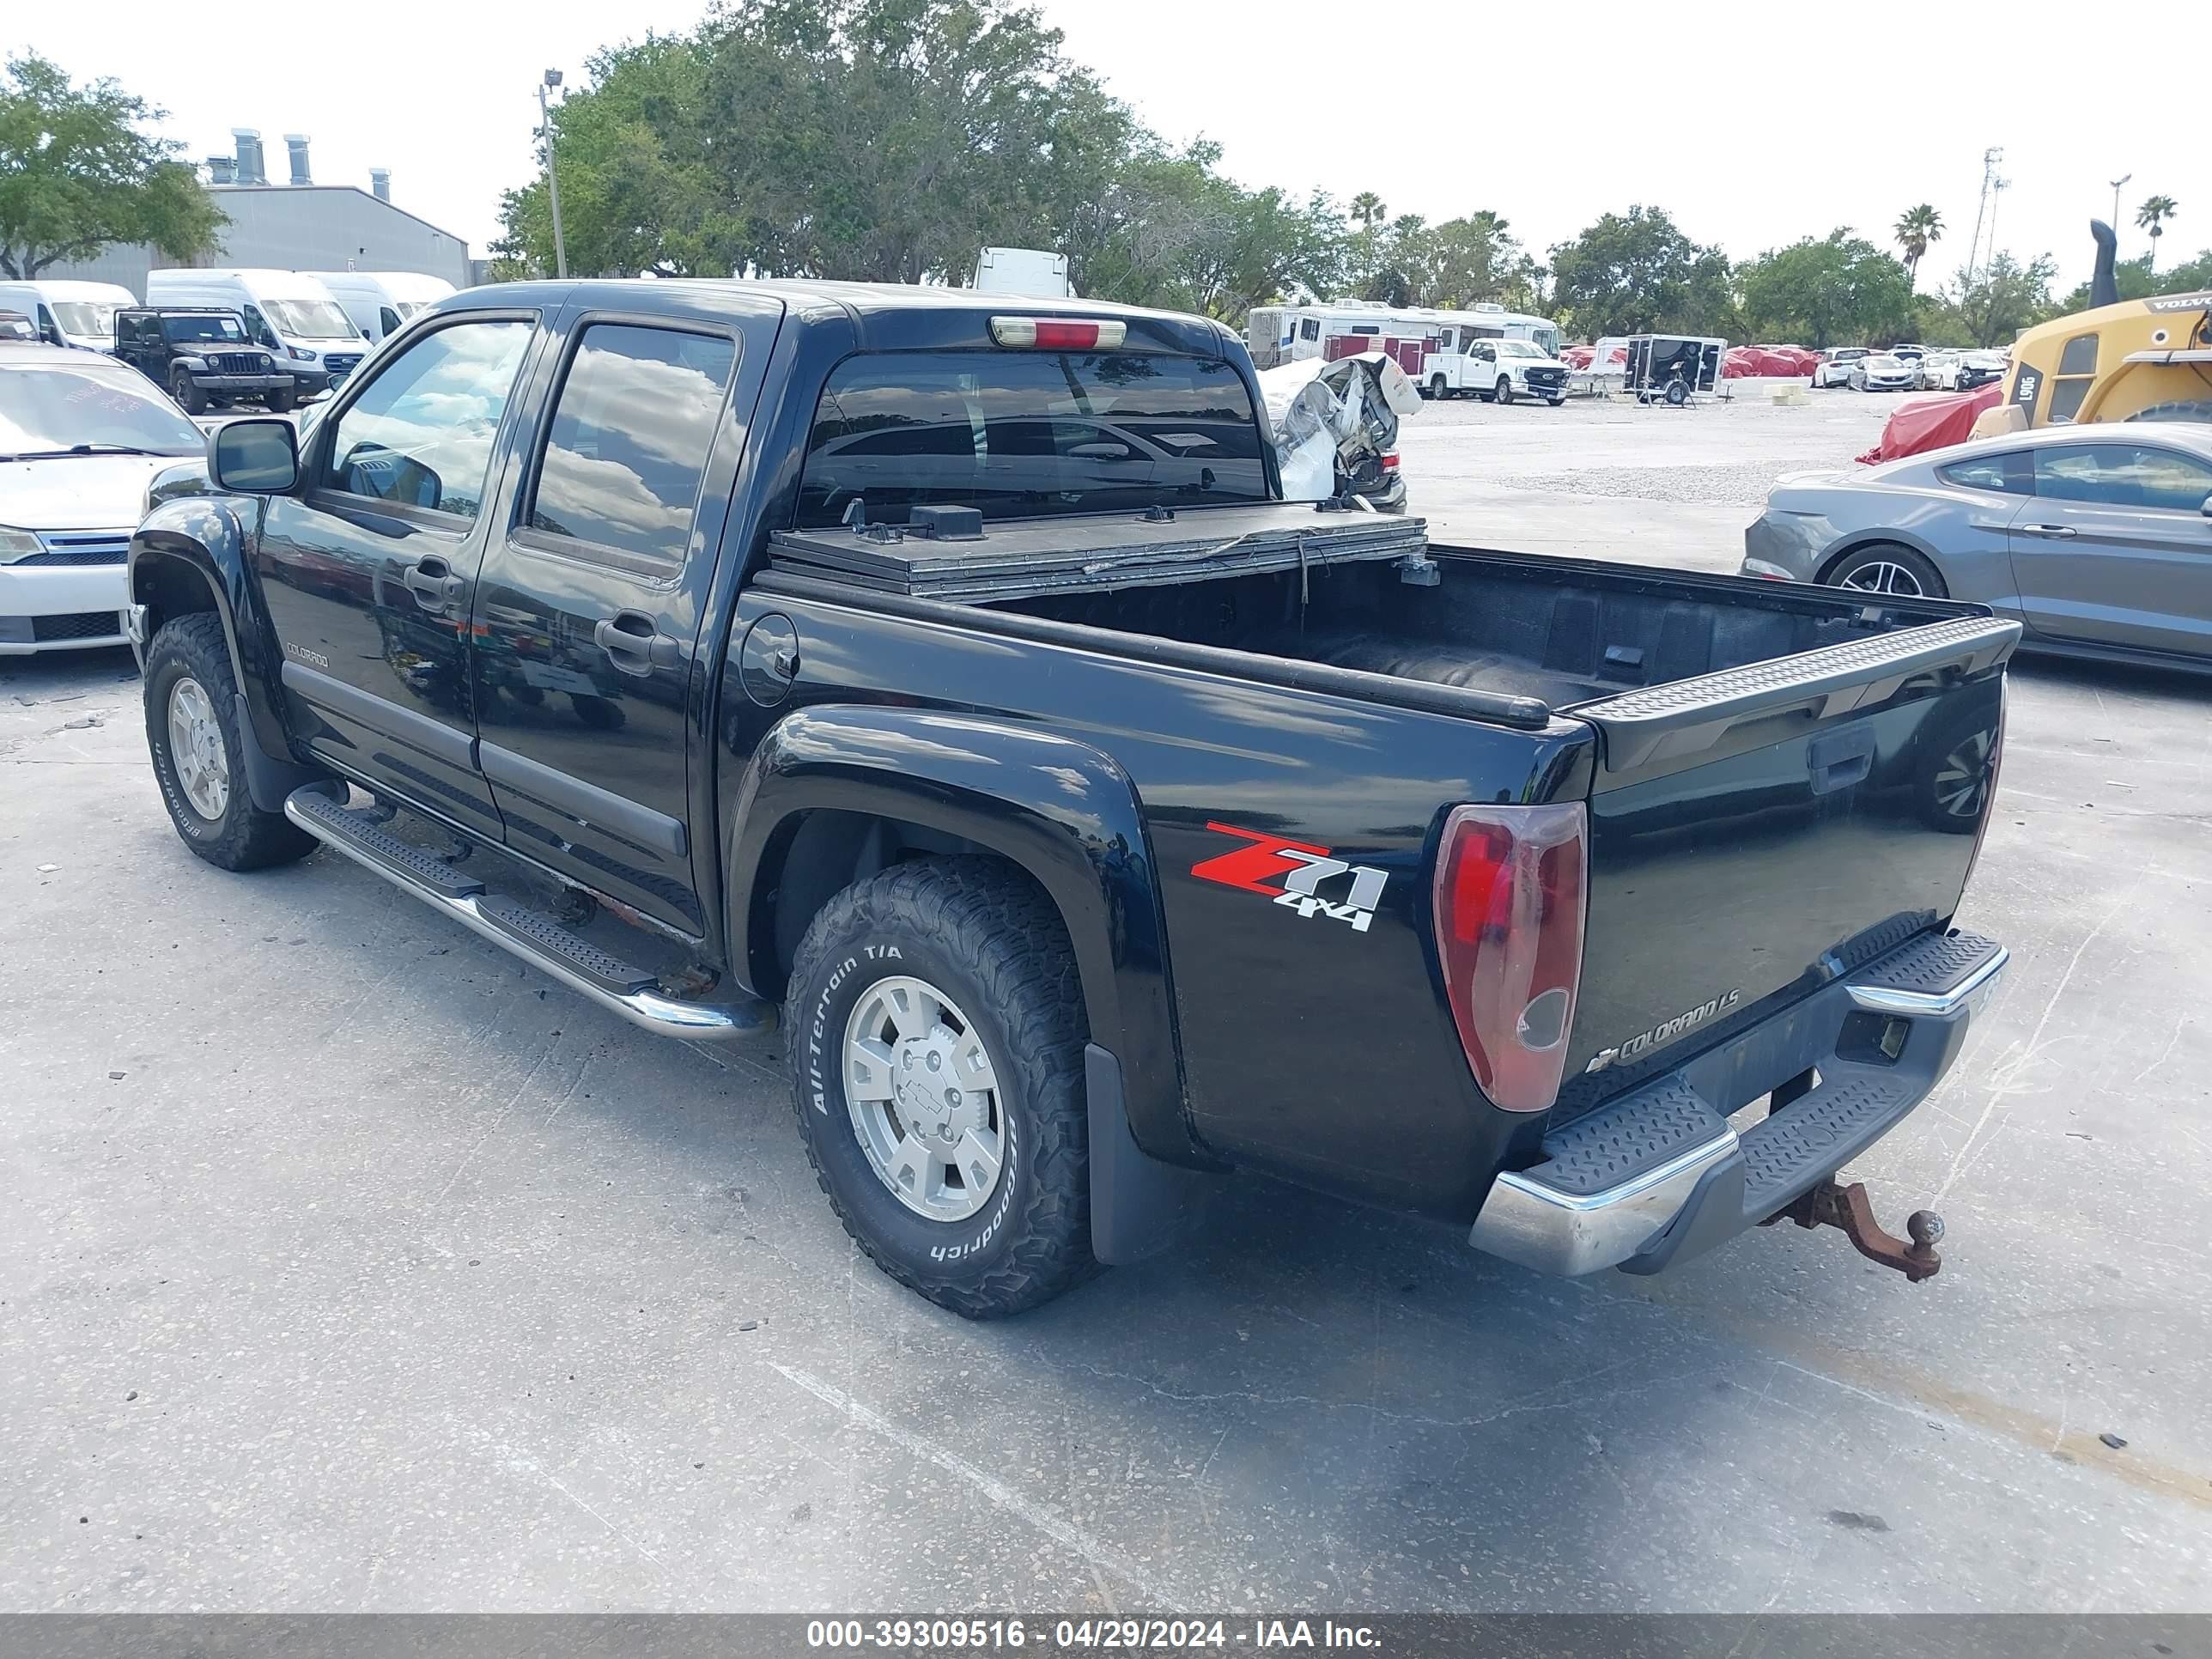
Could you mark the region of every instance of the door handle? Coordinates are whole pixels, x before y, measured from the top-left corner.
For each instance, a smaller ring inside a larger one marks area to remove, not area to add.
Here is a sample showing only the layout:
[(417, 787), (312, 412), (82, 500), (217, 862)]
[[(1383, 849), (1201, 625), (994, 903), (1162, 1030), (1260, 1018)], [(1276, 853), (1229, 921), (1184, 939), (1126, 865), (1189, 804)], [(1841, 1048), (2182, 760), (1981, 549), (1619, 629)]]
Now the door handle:
[(404, 580), (422, 610), (441, 614), (459, 597), (464, 585), (462, 580), (452, 573), (449, 564), (442, 556), (434, 555), (422, 558), (406, 569)]
[(2072, 538), (2077, 537), (2078, 532), (2071, 526), (2042, 524), (2028, 524), (2019, 527), (2025, 533), (2051, 538)]
[(594, 641), (611, 657), (617, 667), (629, 673), (644, 675), (653, 668), (675, 666), (679, 656), (679, 644), (674, 638), (659, 634), (653, 618), (640, 611), (626, 610), (597, 623), (593, 632)]

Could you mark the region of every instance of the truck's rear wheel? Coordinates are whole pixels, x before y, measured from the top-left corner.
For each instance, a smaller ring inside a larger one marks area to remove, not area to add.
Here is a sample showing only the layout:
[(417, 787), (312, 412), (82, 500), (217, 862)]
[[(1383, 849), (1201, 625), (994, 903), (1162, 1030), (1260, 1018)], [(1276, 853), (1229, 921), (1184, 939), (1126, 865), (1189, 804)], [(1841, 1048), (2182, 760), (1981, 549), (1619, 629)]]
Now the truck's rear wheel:
[(1086, 1033), (1079, 982), (1059, 915), (1042, 895), (992, 860), (954, 857), (909, 862), (860, 881), (832, 899), (811, 923), (793, 967), (785, 1014), (800, 1130), (819, 1182), (854, 1240), (890, 1276), (954, 1312), (978, 1319), (1019, 1312), (1051, 1298), (1092, 1273), (1083, 1053)]
[(1449, 397), (1449, 388), (1445, 376), (1441, 372), (1432, 375), (1429, 383), (1429, 394), (1433, 400), (1443, 401)]
[(2125, 417), (2128, 422), (2191, 422), (2212, 423), (2212, 400), (2179, 400), (2152, 405)]
[(316, 841), (279, 813), (259, 811), (251, 799), (243, 765), (243, 744), (252, 739), (239, 729), (235, 682), (220, 619), (212, 612), (197, 612), (164, 624), (146, 650), (143, 702), (149, 748), (163, 802), (180, 837), (196, 855), (226, 870), (242, 871), (296, 860), (315, 848)]

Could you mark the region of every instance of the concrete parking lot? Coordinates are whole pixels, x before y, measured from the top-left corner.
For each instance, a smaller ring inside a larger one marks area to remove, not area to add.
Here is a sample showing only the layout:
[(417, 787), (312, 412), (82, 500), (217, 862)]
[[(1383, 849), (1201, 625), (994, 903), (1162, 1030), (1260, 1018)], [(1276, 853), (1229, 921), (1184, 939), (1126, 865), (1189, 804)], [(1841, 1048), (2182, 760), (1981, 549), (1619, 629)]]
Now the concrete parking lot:
[[(807, 1170), (775, 1059), (666, 1043), (629, 1028), (327, 852), (275, 872), (227, 877), (183, 850), (158, 802), (127, 655), (0, 664), (0, 1160), (12, 1174), (0, 1225), (0, 1607), (9, 1610), (1253, 1608), (2090, 1612), (2212, 1610), (2212, 684), (2017, 661), (2002, 792), (1960, 922), (2010, 944), (2013, 971), (1941, 1092), (1856, 1167), (1887, 1218), (1929, 1204), (1949, 1220), (1944, 1273), (1918, 1287), (1858, 1259), (1836, 1231), (1768, 1229), (1660, 1279), (1550, 1280), (1470, 1253), (1459, 1234), (1253, 1182), (1236, 1188), (1198, 1244), (1009, 1323), (969, 1325), (894, 1287), (850, 1247)], [(1434, 407), (1407, 429), (1415, 501), (1453, 539), (1730, 569), (1767, 481), (1864, 448), (1887, 405), (1838, 392), (1802, 408)]]

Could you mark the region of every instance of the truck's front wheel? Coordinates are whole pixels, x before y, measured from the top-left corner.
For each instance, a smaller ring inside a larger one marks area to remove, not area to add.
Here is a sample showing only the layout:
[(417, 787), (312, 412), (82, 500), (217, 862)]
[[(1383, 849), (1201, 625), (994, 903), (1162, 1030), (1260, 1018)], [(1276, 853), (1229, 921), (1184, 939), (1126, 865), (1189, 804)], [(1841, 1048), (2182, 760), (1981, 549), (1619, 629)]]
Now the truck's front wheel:
[(830, 901), (811, 923), (793, 966), (785, 1013), (800, 1129), (819, 1182), (854, 1241), (890, 1275), (946, 1308), (971, 1318), (1007, 1315), (1037, 1305), (1078, 1283), (1096, 1267), (1090, 1249), (1087, 1140), (1083, 1058), (1086, 1031), (1076, 969), (1058, 915), (1043, 895), (993, 860), (955, 857), (906, 863), (859, 882)]
[(280, 813), (260, 811), (251, 799), (244, 769), (244, 744), (254, 739), (240, 727), (234, 678), (220, 619), (212, 612), (196, 612), (167, 623), (156, 633), (145, 654), (143, 698), (149, 749), (162, 799), (179, 836), (196, 855), (226, 870), (242, 871), (296, 860), (315, 848), (317, 842)]

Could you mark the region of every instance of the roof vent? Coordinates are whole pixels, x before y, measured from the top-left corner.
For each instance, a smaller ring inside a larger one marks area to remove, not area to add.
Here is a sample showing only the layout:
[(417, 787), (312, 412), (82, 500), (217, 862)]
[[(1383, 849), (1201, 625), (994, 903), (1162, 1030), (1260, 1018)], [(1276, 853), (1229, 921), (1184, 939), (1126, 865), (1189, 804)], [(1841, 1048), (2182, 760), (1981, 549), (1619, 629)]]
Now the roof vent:
[(237, 184), (247, 185), (265, 185), (260, 134), (257, 129), (234, 128)]
[(391, 201), (390, 185), (390, 169), (374, 167), (369, 170), (372, 193), (375, 199), (387, 203)]
[(289, 184), (294, 186), (306, 186), (312, 184), (309, 161), (309, 138), (302, 134), (291, 134), (285, 137), (289, 159)]
[(210, 184), (217, 185), (227, 185), (236, 183), (237, 166), (235, 157), (231, 155), (210, 155), (204, 160)]

